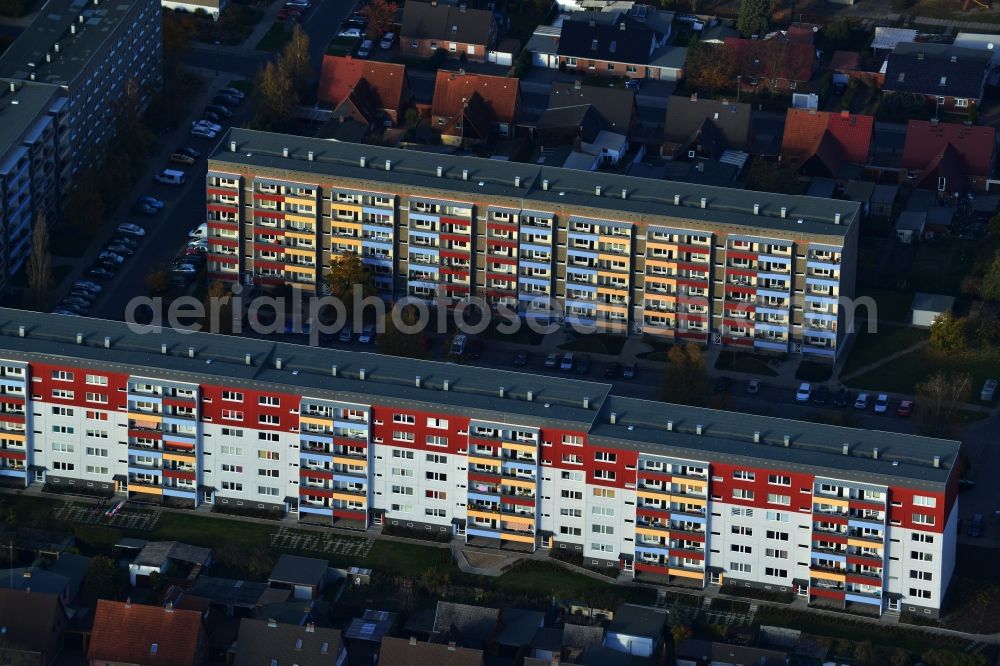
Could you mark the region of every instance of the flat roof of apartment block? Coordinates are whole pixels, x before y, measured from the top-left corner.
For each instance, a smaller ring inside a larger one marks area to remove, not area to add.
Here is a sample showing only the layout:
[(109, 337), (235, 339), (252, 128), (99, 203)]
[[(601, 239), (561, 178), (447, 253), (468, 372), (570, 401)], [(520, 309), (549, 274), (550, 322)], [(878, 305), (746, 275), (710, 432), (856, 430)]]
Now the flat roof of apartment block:
[(0, 309), (0, 357), (15, 360), (66, 361), (86, 367), (191, 383), (197, 382), (267, 391), (305, 394), (311, 397), (464, 415), (472, 418), (532, 426), (561, 426), (589, 433), (591, 443), (680, 458), (802, 470), (815, 475), (883, 485), (904, 480), (922, 487), (940, 488), (946, 483), (959, 454), (960, 442), (903, 434), (839, 427), (794, 420), (663, 403), (611, 395), (612, 384), (533, 374), (256, 339), (168, 329), (140, 334), (124, 322)]
[(653, 216), (655, 224), (676, 218), (802, 235), (845, 236), (857, 218), (860, 205), (856, 202), (762, 192), (511, 162), (342, 142), (231, 128), (210, 156), (210, 169), (225, 171), (219, 163), (312, 174), (319, 178), (347, 178), (371, 182), (372, 189), (388, 184), (437, 189), (445, 196), (467, 197), (482, 196), (524, 200), (524, 208), (541, 209), (567, 207), (600, 209), (607, 218)]

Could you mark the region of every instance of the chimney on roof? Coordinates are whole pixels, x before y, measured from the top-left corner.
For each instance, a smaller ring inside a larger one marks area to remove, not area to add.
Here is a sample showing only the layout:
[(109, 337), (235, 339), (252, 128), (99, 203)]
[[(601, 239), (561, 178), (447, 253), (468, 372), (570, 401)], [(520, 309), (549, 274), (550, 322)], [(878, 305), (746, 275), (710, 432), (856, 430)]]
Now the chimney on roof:
[(59, 53), (60, 51), (60, 46), (58, 42), (55, 42), (53, 46), (54, 52)]
[(850, 451), (850, 446), (848, 443), (844, 443), (842, 447), (842, 455), (846, 455), (845, 456), (849, 455)]
[(788, 447), (790, 446), (791, 440), (791, 436), (787, 434), (783, 436), (783, 446), (787, 448)]
[(106, 348), (110, 348), (111, 346), (111, 339), (109, 336), (105, 336), (104, 341), (104, 347)]
[(675, 194), (674, 197), (674, 205), (680, 205), (680, 196), (679, 194)]
[[(409, 645), (414, 646), (417, 644), (416, 638), (412, 635), (409, 639)], [(436, 0), (432, 0), (432, 5), (436, 5)]]
[(422, 387), (421, 386), (421, 376), (416, 374), (415, 379), (415, 386), (418, 388)]
[(530, 390), (529, 389), (526, 393), (526, 400), (529, 402), (533, 402), (534, 392)]
[(628, 192), (626, 188), (622, 188), (621, 193), (621, 198), (623, 199), (627, 199)]
[[(70, 27), (71, 35), (75, 35), (76, 33), (76, 25), (72, 23)], [(82, 15), (80, 18), (82, 19)]]
[(19, 325), (18, 328), (18, 333), (19, 337), (25, 337), (26, 329), (24, 325)]
[(504, 398), (505, 396), (505, 387), (500, 385), (499, 390), (499, 397)]
[(838, 225), (841, 224), (841, 213), (837, 212), (839, 213), (835, 213), (834, 218), (834, 223)]
[(548, 191), (549, 187), (549, 180), (545, 178), (542, 182), (542, 187), (543, 191)]
[(613, 425), (617, 423), (617, 413), (615, 412), (611, 412), (610, 415), (609, 420), (611, 425), (612, 424)]
[(521, 181), (521, 177), (519, 176), (515, 176), (514, 181), (514, 187), (519, 189)]
[(365, 156), (361, 156), (359, 159), (359, 166), (362, 168), (366, 168), (367, 161)]
[(167, 613), (171, 613), (174, 611), (174, 607), (172, 602), (168, 602), (165, 606), (165, 610)]
[(754, 443), (758, 443), (760, 442), (761, 434), (758, 430), (753, 433), (753, 439)]
[(784, 220), (787, 216), (787, 208), (785, 207), (781, 207), (780, 210), (780, 217)]
[(391, 160), (387, 159), (385, 161), (385, 170), (387, 171), (391, 171)]
[(703, 197), (701, 197), (700, 202), (700, 207), (704, 210), (707, 206), (707, 198)]
[(30, 79), (31, 81), (35, 81), (36, 80), (36, 76), (35, 72), (31, 72), (30, 75)]
[(621, 31), (625, 31), (626, 29), (626, 25), (625, 21), (622, 21), (619, 25), (620, 32)]
[(600, 185), (596, 185), (598, 186), (595, 186), (595, 195), (599, 197), (602, 195), (602, 188)]
[(269, 618), (267, 622), (267, 626), (270, 628), (277, 628), (277, 623), (275, 619), (271, 618)]
[(444, 379), (442, 385), (442, 390), (447, 391), (449, 391), (450, 387), (450, 380), (446, 379)]
[(366, 378), (366, 370), (362, 367), (359, 371), (359, 379), (361, 380), (365, 380)]
[(950, 58), (950, 62), (953, 63), (957, 63), (957, 56), (953, 55)]
[(467, 169), (463, 169), (462, 172), (462, 180), (467, 181), (469, 177), (469, 170)]
[(331, 376), (336, 377), (338, 373), (338, 369), (337, 365), (331, 365)]
[(841, 113), (841, 118), (844, 119), (848, 119), (852, 116), (851, 115), (849, 110), (842, 110)]
[(584, 409), (589, 409), (590, 401), (590, 400), (589, 396), (585, 396), (584, 395), (582, 404)]
[(701, 435), (703, 434), (703, 430), (704, 426), (701, 424), (697, 424), (696, 427), (696, 434), (700, 436)]
[(236, 141), (231, 141), (230, 144), (230, 151), (235, 153), (236, 151), (237, 153), (237, 145)]
[(936, 455), (933, 458), (933, 465), (936, 469), (941, 467), (941, 460), (940, 456)]
[(923, 59), (924, 61), (924, 54), (923, 52), (919, 52), (917, 55), (917, 59), (922, 61)]
[(51, 53), (46, 53), (45, 58), (47, 63), (51, 63)]
[(453, 652), (457, 651), (456, 650), (457, 645), (454, 641), (450, 641), (448, 644), (448, 651)]
[(666, 425), (668, 431), (673, 431), (673, 428), (674, 424), (673, 420), (668, 420)]

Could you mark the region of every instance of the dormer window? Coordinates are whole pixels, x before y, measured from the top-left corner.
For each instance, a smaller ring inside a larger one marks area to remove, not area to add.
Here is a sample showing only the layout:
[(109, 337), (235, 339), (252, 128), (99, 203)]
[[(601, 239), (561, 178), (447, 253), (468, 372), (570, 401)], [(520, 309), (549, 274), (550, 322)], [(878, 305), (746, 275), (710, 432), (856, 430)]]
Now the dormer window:
[(597, 38), (592, 40), (591, 49), (593, 50), (597, 50), (598, 46), (598, 42)]
[(904, 82), (905, 78), (905, 72), (899, 72), (897, 81), (901, 83)]
[(456, 34), (457, 32), (457, 25), (453, 25), (451, 29), (452, 34)]
[(946, 85), (947, 79), (947, 77), (945, 76), (941, 76), (940, 79), (940, 85), (942, 86)]

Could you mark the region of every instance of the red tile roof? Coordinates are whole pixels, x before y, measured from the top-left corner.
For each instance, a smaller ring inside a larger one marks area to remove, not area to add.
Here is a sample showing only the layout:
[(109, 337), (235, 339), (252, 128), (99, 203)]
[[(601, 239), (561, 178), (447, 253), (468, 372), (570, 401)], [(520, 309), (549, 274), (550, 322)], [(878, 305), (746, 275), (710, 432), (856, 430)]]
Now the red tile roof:
[(781, 153), (783, 159), (794, 159), (805, 161), (820, 151), (821, 146), (825, 146), (827, 151), (832, 149), (839, 154), (840, 161), (857, 164), (867, 163), (873, 133), (874, 117), (860, 114), (820, 112), (801, 109), (789, 109), (787, 113)]
[(903, 154), (900, 163), (903, 168), (927, 171), (944, 161), (950, 161), (953, 157), (946, 153), (952, 153), (959, 161), (964, 176), (986, 176), (991, 175), (995, 154), (995, 128), (982, 126), (967, 126), (963, 124), (945, 123), (935, 123), (919, 120), (910, 120), (908, 124)]
[(763, 78), (778, 78), (803, 82), (811, 79), (815, 66), (815, 50), (810, 42), (794, 41), (780, 37), (764, 40), (754, 40), (731, 37), (724, 40), (724, 45), (736, 62), (738, 72), (744, 76), (755, 76)]
[(496, 122), (510, 124), (514, 122), (519, 108), (520, 95), (518, 79), (514, 78), (455, 72), (439, 70), (436, 78), (432, 106), (432, 115), (438, 117), (453, 118), (461, 112), (464, 102), (470, 99), (474, 93), (478, 93), (487, 109), (493, 114)]
[(406, 65), (356, 59), (349, 56), (337, 56), (325, 55), (317, 95), (319, 100), (336, 107), (348, 96), (360, 78), (365, 79), (379, 104), (379, 108), (399, 113), (406, 87)]
[(181, 666), (198, 663), (202, 655), (203, 643), (202, 616), (198, 611), (176, 609), (103, 600), (99, 600), (96, 609), (88, 656), (92, 663), (119, 662), (156, 666)]

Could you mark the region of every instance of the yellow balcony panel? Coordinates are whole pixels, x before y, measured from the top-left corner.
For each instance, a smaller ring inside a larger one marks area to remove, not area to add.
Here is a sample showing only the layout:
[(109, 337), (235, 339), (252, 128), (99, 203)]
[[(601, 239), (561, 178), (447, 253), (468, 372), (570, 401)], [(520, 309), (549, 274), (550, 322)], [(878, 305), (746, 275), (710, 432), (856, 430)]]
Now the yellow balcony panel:
[(661, 538), (660, 537), (669, 538), (670, 533), (668, 527), (653, 527), (637, 526), (635, 529), (636, 534), (639, 534)]
[(321, 426), (332, 426), (332, 418), (301, 415), (299, 418), (300, 424), (305, 424)]
[(524, 535), (501, 532), (500, 538), (503, 540), (519, 542), (533, 544), (535, 540), (535, 537), (531, 535)]
[(482, 458), (474, 456), (468, 456), (468, 463), (494, 467), (499, 468), (501, 464), (499, 460), (492, 459), (488, 458)]
[(162, 495), (162, 489), (160, 488), (144, 486), (137, 486), (129, 485), (129, 490), (135, 492), (154, 495)]
[(316, 197), (305, 197), (288, 195), (284, 195), (284, 202), (287, 203), (310, 206), (316, 206)]
[(315, 248), (284, 247), (283, 252), (287, 255), (312, 257), (316, 255), (317, 252)]
[(363, 467), (367, 466), (367, 460), (364, 458), (356, 458), (345, 456), (336, 456), (332, 456), (332, 461), (337, 464), (357, 466), (361, 466)]
[(669, 497), (669, 491), (664, 490), (646, 489), (636, 489), (636, 496), (644, 499), (659, 500), (663, 500)]
[(646, 334), (655, 335), (665, 338), (675, 338), (675, 332), (673, 329), (673, 324), (650, 325), (648, 324), (642, 326), (642, 332)]
[(192, 451), (190, 454), (168, 453), (163, 453), (162, 457), (165, 460), (180, 462), (190, 462), (196, 458), (196, 454)]
[(669, 568), (669, 575), (699, 580), (704, 579), (704, 572), (691, 571), (683, 569), (673, 568)]
[(335, 218), (330, 219), (330, 225), (331, 229), (340, 228), (355, 231), (362, 229), (362, 224), (360, 221)]
[(24, 442), (26, 441), (26, 433), (18, 433), (14, 432), (2, 431), (0, 434), (0, 439), (11, 441)]
[(848, 500), (837, 499), (818, 496), (813, 497), (814, 506), (819, 505), (828, 505), (848, 508), (849, 505)]
[(668, 242), (647, 239), (646, 244), (647, 251), (652, 248), (661, 249), (667, 251), (672, 251), (676, 252), (678, 248), (676, 244)]
[(819, 579), (843, 582), (846, 580), (846, 575), (813, 569), (810, 569), (810, 577)]
[(484, 520), (498, 520), (500, 516), (496, 513), (470, 509), (466, 511), (469, 518), (478, 518)]
[(333, 492), (330, 498), (344, 501), (366, 503), (366, 498), (364, 495), (360, 495), (349, 493)]
[(703, 507), (707, 506), (707, 499), (705, 498), (692, 497), (687, 495), (677, 495), (675, 494), (670, 496), (670, 500), (679, 504), (688, 504)]
[(291, 221), (294, 222), (300, 222), (310, 224), (316, 224), (318, 216), (315, 212), (311, 214), (305, 213), (296, 213), (284, 212), (284, 220), (287, 222)]
[(308, 231), (288, 230), (286, 229), (283, 234), (287, 237), (314, 240), (316, 235), (314, 231)]
[(599, 235), (599, 242), (617, 244), (626, 244), (626, 245), (630, 242), (631, 234), (628, 236), (617, 236)]
[(152, 414), (140, 412), (129, 412), (126, 417), (131, 420), (148, 422), (157, 423), (157, 424), (161, 423), (162, 418), (162, 414)]
[(306, 275), (315, 275), (315, 267), (302, 266), (293, 264), (284, 264), (284, 270), (294, 273), (298, 273)]
[[(856, 539), (848, 538), (847, 543), (850, 546), (860, 547), (865, 548), (869, 548), (873, 547), (873, 541), (869, 540)], [(878, 537), (872, 537), (872, 539), (878, 539)]]
[(508, 442), (503, 442), (501, 446), (505, 449), (508, 449), (526, 453), (535, 453), (537, 449), (537, 445), (531, 444)]
[(519, 488), (524, 488), (533, 489), (537, 486), (535, 481), (517, 479), (505, 478), (501, 480), (501, 485)]
[(601, 312), (616, 312), (627, 313), (630, 306), (624, 305), (616, 305), (605, 303), (597, 303), (597, 310)]
[(347, 202), (343, 202), (335, 200), (331, 202), (331, 210), (336, 211), (344, 210), (353, 212), (362, 213), (362, 206), (360, 205)]

